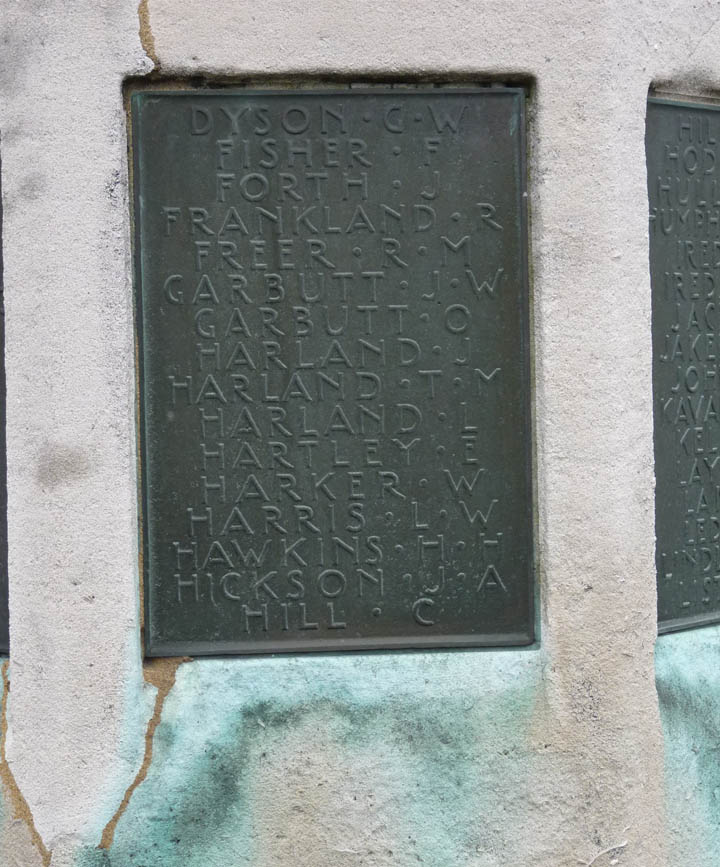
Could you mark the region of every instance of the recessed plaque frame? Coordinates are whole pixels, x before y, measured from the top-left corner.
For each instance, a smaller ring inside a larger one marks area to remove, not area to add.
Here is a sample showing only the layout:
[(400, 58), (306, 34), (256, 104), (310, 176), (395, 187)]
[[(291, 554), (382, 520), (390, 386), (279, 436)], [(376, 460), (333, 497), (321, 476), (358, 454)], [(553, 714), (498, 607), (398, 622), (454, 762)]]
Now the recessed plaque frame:
[(141, 501), (146, 653), (151, 656), (519, 645), (534, 642), (533, 522), (524, 92), (522, 88), (377, 88), (368, 89), (137, 91), (131, 97), (141, 466)]
[(718, 142), (720, 138), (720, 105), (654, 97), (648, 99), (646, 131), (652, 307), (656, 555), (659, 633), (663, 633), (720, 622), (720, 347), (719, 322), (715, 318), (720, 282), (720, 190), (718, 183)]

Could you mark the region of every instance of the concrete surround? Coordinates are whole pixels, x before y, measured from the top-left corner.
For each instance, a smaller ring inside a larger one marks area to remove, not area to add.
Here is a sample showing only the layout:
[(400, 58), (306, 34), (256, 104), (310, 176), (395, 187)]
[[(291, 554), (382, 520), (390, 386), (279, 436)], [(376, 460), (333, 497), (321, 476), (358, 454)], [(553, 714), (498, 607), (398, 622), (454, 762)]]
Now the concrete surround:
[[(717, 798), (720, 628), (662, 637), (656, 647), (650, 310), (644, 128), (647, 91), (714, 96), (720, 88), (720, 6), (711, 0), (481, 2), (282, 0), (274, 4), (164, 0), (1, 0), (0, 117), (3, 174), (11, 647), (1, 759), (0, 863), (11, 865), (180, 867), (394, 865), (712, 867), (720, 844)], [(541, 601), (541, 648), (527, 651), (470, 651), (153, 662), (142, 666), (138, 580), (134, 342), (124, 83), (152, 74), (159, 80), (198, 76), (264, 84), (376, 81), (516, 81), (530, 88), (530, 188), (538, 575)]]

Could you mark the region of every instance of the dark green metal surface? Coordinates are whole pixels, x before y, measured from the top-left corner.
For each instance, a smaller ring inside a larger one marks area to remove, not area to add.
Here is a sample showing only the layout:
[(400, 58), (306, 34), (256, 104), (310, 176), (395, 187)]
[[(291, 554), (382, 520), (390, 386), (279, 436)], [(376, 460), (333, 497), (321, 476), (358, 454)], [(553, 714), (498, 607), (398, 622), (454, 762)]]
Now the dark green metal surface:
[(522, 89), (421, 90), (383, 88), (370, 90), (259, 92), (231, 90), (135, 93), (132, 102), (141, 409), (146, 648), (149, 655), (248, 653), (313, 650), (527, 644), (533, 641), (533, 610), (524, 95)]
[(652, 288), (654, 423), (656, 489), (656, 553), (659, 631), (664, 632), (720, 621), (720, 372), (717, 365), (720, 357), (720, 304), (720, 201), (719, 170), (720, 112), (716, 106), (652, 99), (648, 102), (646, 140), (650, 225), (650, 264)]

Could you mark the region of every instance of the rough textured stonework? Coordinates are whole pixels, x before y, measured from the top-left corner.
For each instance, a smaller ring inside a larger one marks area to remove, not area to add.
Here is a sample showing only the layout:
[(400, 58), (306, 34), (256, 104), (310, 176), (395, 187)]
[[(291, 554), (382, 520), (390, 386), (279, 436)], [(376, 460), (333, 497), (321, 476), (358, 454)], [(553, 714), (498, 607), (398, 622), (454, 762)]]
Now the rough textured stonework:
[[(6, 760), (7, 729), (5, 712), (9, 693), (4, 676), (0, 686), (0, 704), (2, 711), (0, 718), (0, 852), (9, 867), (43, 867), (47, 860), (47, 852), (42, 851), (36, 832), (28, 818), (28, 807), (16, 785)], [(3, 660), (3, 670), (6, 675), (7, 660)]]
[[(474, 867), (709, 866), (716, 860), (717, 629), (662, 638), (656, 653), (660, 702), (655, 687), (655, 599), (647, 202), (644, 142), (646, 97), (652, 84), (671, 92), (712, 94), (720, 85), (718, 4), (696, 0), (673, 2), (461, 2), (440, 6), (433, 0), (251, 4), (226, 0), (210, 5), (186, 0), (99, 3), (86, 0), (5, 1), (0, 12), (0, 131), (2, 135), (6, 333), (11, 653), (6, 760), (30, 814), (14, 824), (7, 797), (2, 801), (2, 864), (27, 866), (43, 860), (36, 833), (57, 867), (165, 867), (468, 864)], [(215, 76), (274, 85), (324, 79), (522, 80), (530, 87), (530, 183), (537, 531), (541, 609), (541, 649), (189, 661), (142, 669), (138, 591), (134, 351), (124, 81), (153, 71), (160, 76)]]

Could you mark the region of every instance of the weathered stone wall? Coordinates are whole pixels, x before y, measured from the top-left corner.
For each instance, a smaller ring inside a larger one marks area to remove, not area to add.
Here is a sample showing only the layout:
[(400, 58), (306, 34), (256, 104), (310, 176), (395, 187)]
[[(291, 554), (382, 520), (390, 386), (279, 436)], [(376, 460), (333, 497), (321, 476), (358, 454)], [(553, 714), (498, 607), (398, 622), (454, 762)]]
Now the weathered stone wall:
[[(720, 85), (718, 4), (701, 0), (522, 2), (403, 0), (358, 4), (344, 0), (198, 3), (185, 0), (94, 2), (87, 0), (5, 0), (0, 11), (0, 121), (3, 172), (11, 634), (10, 689), (3, 726), (1, 835), (4, 863), (164, 867), (467, 864), (473, 867), (607, 865), (710, 867), (717, 859), (717, 629), (681, 634), (658, 641), (656, 693), (650, 318), (644, 128), (647, 89), (712, 94)], [(265, 84), (325, 80), (522, 80), (530, 86), (530, 185), (537, 529), (542, 631), (540, 650), (371, 654), (141, 663), (137, 544), (135, 394), (124, 80), (151, 74), (165, 77), (202, 76)]]

